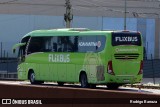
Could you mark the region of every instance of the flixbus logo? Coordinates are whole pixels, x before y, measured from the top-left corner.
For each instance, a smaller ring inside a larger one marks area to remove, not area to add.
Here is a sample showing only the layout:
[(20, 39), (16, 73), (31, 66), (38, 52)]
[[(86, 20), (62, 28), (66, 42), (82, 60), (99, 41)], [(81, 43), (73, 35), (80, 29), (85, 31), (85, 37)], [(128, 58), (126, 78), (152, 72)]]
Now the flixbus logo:
[(121, 42), (137, 42), (138, 40), (138, 38), (136, 37), (115, 37), (115, 41), (118, 42), (116, 41)]
[(67, 63), (65, 62), (70, 62), (70, 54), (49, 54), (48, 57), (49, 62), (62, 62)]

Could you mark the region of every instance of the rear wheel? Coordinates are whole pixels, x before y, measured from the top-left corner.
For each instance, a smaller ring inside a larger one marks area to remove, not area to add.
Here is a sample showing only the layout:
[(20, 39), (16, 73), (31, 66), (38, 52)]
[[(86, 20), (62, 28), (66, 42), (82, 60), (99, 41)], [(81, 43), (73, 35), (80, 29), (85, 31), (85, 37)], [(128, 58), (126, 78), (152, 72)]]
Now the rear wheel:
[(43, 84), (45, 82), (43, 81), (36, 81), (37, 84)]
[(59, 86), (63, 86), (64, 84), (64, 82), (57, 82)]
[(83, 88), (87, 88), (89, 86), (88, 83), (87, 77), (85, 73), (82, 73), (80, 77), (80, 81), (82, 89)]
[(119, 89), (117, 88), (121, 85), (117, 84), (107, 84), (107, 88), (110, 89)]
[(96, 84), (90, 84), (90, 88), (96, 88)]

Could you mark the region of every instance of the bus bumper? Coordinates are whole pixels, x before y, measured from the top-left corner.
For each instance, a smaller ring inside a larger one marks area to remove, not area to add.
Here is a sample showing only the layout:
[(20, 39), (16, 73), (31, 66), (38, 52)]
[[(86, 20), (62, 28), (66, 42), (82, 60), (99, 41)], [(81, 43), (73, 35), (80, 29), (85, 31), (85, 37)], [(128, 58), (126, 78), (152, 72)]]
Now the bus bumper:
[(107, 75), (106, 78), (107, 83), (111, 83), (124, 84), (131, 84), (138, 83), (142, 82), (142, 77), (144, 76), (142, 74), (140, 75), (135, 75), (137, 76), (129, 75)]
[(21, 80), (27, 80), (28, 78), (27, 77), (27, 73), (23, 71), (19, 71), (18, 74), (18, 79)]

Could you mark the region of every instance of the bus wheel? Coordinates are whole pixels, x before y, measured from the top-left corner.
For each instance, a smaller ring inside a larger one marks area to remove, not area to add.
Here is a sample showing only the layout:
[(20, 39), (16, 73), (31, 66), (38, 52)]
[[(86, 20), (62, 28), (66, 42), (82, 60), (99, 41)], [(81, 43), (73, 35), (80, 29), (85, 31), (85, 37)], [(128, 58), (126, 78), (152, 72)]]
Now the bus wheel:
[(82, 73), (80, 77), (80, 81), (82, 89), (83, 88), (87, 88), (89, 86), (88, 83), (87, 77), (85, 73)]
[(36, 81), (37, 84), (43, 84), (45, 82), (43, 81)]
[(94, 88), (92, 89), (96, 88), (96, 84), (90, 84), (90, 88)]
[(64, 84), (64, 82), (57, 82), (59, 86), (63, 86)]
[(35, 73), (32, 71), (29, 75), (30, 83), (32, 84), (36, 84), (35, 77)]
[(119, 89), (117, 88), (121, 85), (115, 84), (107, 84), (107, 88), (110, 89)]

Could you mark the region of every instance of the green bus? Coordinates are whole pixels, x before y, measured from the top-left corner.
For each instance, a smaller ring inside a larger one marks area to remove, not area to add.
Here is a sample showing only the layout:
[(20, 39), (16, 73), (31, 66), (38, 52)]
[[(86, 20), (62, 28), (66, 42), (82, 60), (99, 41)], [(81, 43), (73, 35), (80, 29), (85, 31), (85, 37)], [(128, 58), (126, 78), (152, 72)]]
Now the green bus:
[(31, 84), (35, 84), (47, 82), (57, 82), (59, 86), (65, 83), (80, 83), (82, 87), (95, 87), (100, 84), (107, 85), (107, 87), (111, 89), (115, 89), (124, 84), (130, 84), (139, 83), (142, 81), (143, 71), (143, 48), (142, 37), (140, 33), (136, 31), (95, 31), (84, 28), (66, 28), (62, 29), (40, 30), (33, 31), (27, 34), (22, 38), (21, 43), (14, 45), (13, 49), (14, 53), (17, 47), (19, 47), (18, 57), (19, 61), (17, 71), (18, 69), (18, 79), (23, 80), (30, 80)]

